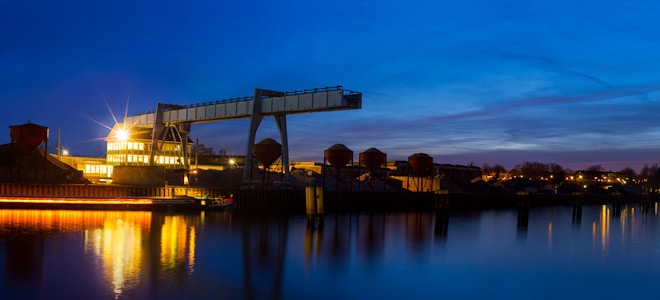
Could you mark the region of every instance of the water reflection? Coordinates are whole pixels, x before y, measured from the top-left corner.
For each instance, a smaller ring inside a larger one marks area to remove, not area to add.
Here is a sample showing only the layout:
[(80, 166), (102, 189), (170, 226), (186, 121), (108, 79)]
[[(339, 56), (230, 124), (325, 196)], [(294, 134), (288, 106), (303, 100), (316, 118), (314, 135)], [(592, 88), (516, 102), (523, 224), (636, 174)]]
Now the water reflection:
[(358, 239), (356, 247), (357, 251), (358, 259), (367, 263), (375, 263), (377, 260), (382, 259), (385, 235), (385, 216), (381, 214), (376, 215), (372, 214), (365, 215), (356, 217), (357, 235)]
[(279, 299), (281, 294), (287, 241), (288, 237), (288, 218), (280, 218), (264, 217), (262, 218), (256, 218), (242, 223), (242, 243), (244, 279), (244, 290), (246, 299)]
[[(56, 292), (64, 297), (81, 298), (217, 298), (221, 296), (236, 299), (321, 298), (331, 299), (376, 289), (376, 296), (389, 296), (402, 293), (387, 283), (394, 281), (401, 282), (406, 295), (414, 298), (431, 294), (450, 294), (464, 283), (456, 279), (482, 276), (470, 272), (486, 272), (490, 281), (507, 280), (507, 272), (530, 267), (528, 277), (548, 269), (570, 270), (575, 261), (589, 262), (596, 251), (602, 262), (611, 257), (625, 260), (636, 256), (622, 250), (622, 245), (640, 243), (648, 239), (660, 244), (660, 237), (646, 237), (656, 232), (658, 209), (656, 203), (644, 206), (624, 205), (580, 206), (553, 208), (522, 208), (515, 210), (460, 212), (440, 211), (390, 214), (384, 213), (329, 214), (323, 216), (235, 216), (230, 213), (167, 214), (147, 212), (44, 211), (34, 210), (0, 210), (0, 253), (4, 272), (0, 278), (0, 289), (9, 291), (9, 298), (37, 298)], [(344, 287), (323, 294), (329, 281)], [(498, 270), (498, 276), (492, 276), (492, 270)], [(556, 277), (546, 274), (543, 280)], [(434, 282), (424, 286), (419, 282)]]
[(581, 225), (582, 215), (582, 205), (574, 205), (572, 209), (572, 224), (578, 227)]
[(450, 216), (449, 210), (444, 209), (436, 211), (435, 220), (434, 236), (437, 240), (442, 242), (446, 241), (447, 237), (449, 222), (449, 214)]
[(521, 207), (518, 209), (517, 220), (517, 236), (518, 240), (525, 240), (527, 235), (528, 230), (529, 218), (529, 207), (523, 206), (525, 207)]
[(160, 267), (161, 271), (174, 271), (191, 273), (194, 271), (195, 259), (195, 227), (190, 219), (183, 216), (165, 216), (162, 220), (162, 224), (160, 228)]
[(600, 248), (602, 253), (606, 254), (608, 250), (608, 243), (610, 231), (610, 227), (611, 211), (609, 207), (602, 204), (599, 218), (599, 222), (594, 221), (592, 224), (592, 239), (596, 245), (600, 240)]
[[(150, 284), (156, 286), (156, 278), (168, 278), (174, 281), (184, 279), (183, 275), (193, 273), (195, 268), (196, 236), (196, 228), (203, 225), (204, 215), (163, 215), (140, 211), (69, 211), (23, 210), (0, 210), (0, 241), (6, 241), (7, 252), (5, 259), (7, 266), (6, 271), (8, 280), (36, 286), (40, 285), (43, 278), (44, 242), (48, 237), (75, 232), (82, 233), (83, 240), (82, 255), (91, 257), (96, 269), (101, 271), (103, 279), (115, 298), (120, 298), (124, 292), (138, 286), (141, 280), (151, 280)], [(75, 259), (70, 256), (64, 259)]]
[[(151, 216), (148, 212), (135, 212), (129, 213), (113, 212), (111, 213), (93, 213), (93, 222), (89, 227), (85, 226), (84, 231), (84, 242), (85, 252), (93, 254), (98, 260), (105, 279), (111, 286), (115, 297), (119, 297), (123, 290), (137, 286), (139, 279), (140, 271), (144, 268), (145, 256), (143, 245), (143, 240), (148, 234)], [(72, 221), (77, 217), (81, 219), (88, 218), (87, 214), (80, 212), (67, 212)]]

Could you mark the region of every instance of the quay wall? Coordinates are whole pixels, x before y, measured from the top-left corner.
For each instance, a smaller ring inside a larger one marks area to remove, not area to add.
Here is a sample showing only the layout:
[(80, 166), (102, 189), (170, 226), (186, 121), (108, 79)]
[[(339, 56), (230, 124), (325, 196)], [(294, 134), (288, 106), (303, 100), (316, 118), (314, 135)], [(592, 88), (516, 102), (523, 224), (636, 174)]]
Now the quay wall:
[[(475, 194), (442, 194), (406, 192), (402, 193), (380, 192), (326, 192), (322, 194), (323, 202), (323, 213), (367, 212), (371, 211), (384, 212), (412, 211), (457, 210), (468, 210), (514, 208), (523, 208), (547, 206), (610, 205), (621, 205), (638, 203), (646, 204), (660, 201), (660, 195), (519, 195)], [(307, 211), (306, 195), (304, 191), (271, 191), (235, 190), (225, 192), (234, 194), (234, 210), (241, 212), (263, 211), (278, 212), (303, 213)]]
[(221, 191), (217, 189), (211, 189), (192, 187), (179, 186), (149, 187), (118, 185), (86, 184), (38, 184), (16, 183), (0, 183), (0, 196), (53, 197), (137, 197), (164, 198), (168, 198), (187, 195), (190, 196), (206, 195), (214, 197), (220, 195)]
[[(440, 209), (460, 210), (510, 208), (561, 205), (588, 205), (641, 203), (646, 204), (660, 201), (660, 195), (520, 195), (476, 194), (438, 194), (422, 192), (371, 192), (367, 191), (349, 192), (326, 192), (319, 196), (322, 200), (320, 213), (371, 211), (428, 211)], [(234, 200), (233, 210), (240, 212), (255, 212), (302, 213), (309, 212), (306, 191), (278, 190), (220, 189), (181, 186), (147, 187), (117, 185), (83, 184), (46, 184), (0, 183), (0, 196), (53, 197), (134, 197), (167, 198), (182, 196), (231, 196)]]
[[(408, 192), (402, 193), (380, 192), (324, 192), (322, 196), (323, 200), (323, 213), (336, 213), (370, 211), (388, 212), (407, 211), (464, 210), (498, 209), (507, 208), (523, 208), (547, 206), (611, 205), (640, 204), (647, 204), (660, 201), (660, 195), (504, 195), (482, 194), (450, 194), (416, 193)], [(225, 192), (234, 194), (234, 210), (239, 211), (261, 211), (303, 213), (307, 212), (305, 191), (269, 191), (235, 190)]]

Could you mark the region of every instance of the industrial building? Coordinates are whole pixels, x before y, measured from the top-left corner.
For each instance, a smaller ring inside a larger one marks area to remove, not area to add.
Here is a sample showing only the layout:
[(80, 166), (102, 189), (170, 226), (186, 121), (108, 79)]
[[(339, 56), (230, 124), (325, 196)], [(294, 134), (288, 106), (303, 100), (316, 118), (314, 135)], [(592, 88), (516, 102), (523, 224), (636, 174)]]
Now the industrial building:
[[(190, 164), (190, 156), (185, 154), (191, 153), (192, 147), (192, 141), (180, 134), (176, 127), (168, 127), (154, 142), (152, 130), (147, 130), (134, 128), (130, 128), (123, 123), (118, 123), (113, 128), (107, 137), (107, 141), (106, 164), (113, 166), (121, 165), (124, 166), (149, 166), (153, 165), (162, 166), (169, 169), (183, 169)], [(181, 140), (188, 139), (185, 143)], [(187, 146), (187, 150), (182, 148)]]
[(10, 126), (10, 133), (11, 143), (0, 145), (0, 182), (31, 183), (52, 183), (56, 184), (71, 183), (90, 183), (83, 176), (83, 172), (74, 168), (67, 164), (60, 161), (46, 151), (47, 147), (49, 132), (49, 128), (29, 122), (21, 125)]

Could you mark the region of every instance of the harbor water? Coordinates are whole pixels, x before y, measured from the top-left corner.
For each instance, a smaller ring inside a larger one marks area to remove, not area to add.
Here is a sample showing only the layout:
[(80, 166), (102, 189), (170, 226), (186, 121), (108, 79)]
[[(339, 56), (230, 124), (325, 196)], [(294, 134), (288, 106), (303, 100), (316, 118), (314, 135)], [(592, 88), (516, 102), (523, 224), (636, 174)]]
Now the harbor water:
[(227, 212), (199, 212), (183, 214), (144, 211), (0, 210), (0, 298), (5, 299), (484, 299), (606, 299), (656, 298), (658, 293), (656, 283), (660, 275), (660, 216), (656, 203), (645, 205), (598, 205), (467, 211), (440, 211), (436, 212), (327, 214), (323, 216), (251, 214)]

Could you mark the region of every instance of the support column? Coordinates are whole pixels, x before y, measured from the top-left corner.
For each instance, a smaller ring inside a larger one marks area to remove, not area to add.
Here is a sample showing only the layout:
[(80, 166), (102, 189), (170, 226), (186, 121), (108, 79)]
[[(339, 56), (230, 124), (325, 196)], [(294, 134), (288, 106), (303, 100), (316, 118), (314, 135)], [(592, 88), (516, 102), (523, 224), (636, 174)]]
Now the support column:
[[(156, 165), (155, 161), (155, 157), (158, 147), (158, 141), (164, 129), (163, 118), (163, 110), (165, 105), (158, 103), (157, 108), (155, 114), (155, 120), (152, 132), (152, 140), (150, 152), (149, 163), (151, 167)], [(128, 125), (130, 126), (130, 124), (124, 124), (125, 126)]]
[(253, 159), (253, 149), (255, 142), (256, 132), (263, 118), (262, 109), (261, 110), (262, 99), (265, 97), (275, 97), (284, 95), (283, 92), (261, 89), (255, 89), (253, 98), (253, 102), (251, 114), (251, 119), (245, 159), (244, 180), (244, 184), (250, 184), (252, 177)]
[[(161, 145), (163, 141), (160, 141), (164, 135), (166, 126), (165, 125), (163, 113), (167, 111), (183, 108), (183, 106), (178, 105), (166, 104), (158, 103), (155, 114), (155, 118), (152, 131), (152, 140), (150, 152), (149, 164), (152, 166), (156, 165), (155, 156), (160, 154), (159, 140)], [(185, 123), (181, 124), (176, 128), (180, 132), (186, 132), (186, 143), (187, 141), (187, 134), (190, 130), (190, 122)], [(125, 124), (125, 125), (130, 127), (134, 124)]]
[[(259, 112), (253, 111), (251, 117), (246, 153), (245, 158), (244, 176), (243, 178), (245, 184), (249, 184), (252, 178), (252, 174), (253, 162), (254, 159), (253, 154), (253, 149), (255, 142), (256, 132), (263, 118), (263, 116), (259, 110)], [(255, 108), (257, 102), (255, 99)]]
[(286, 117), (285, 113), (280, 115), (275, 115), (274, 117), (277, 125), (280, 132), (282, 153), (281, 155), (284, 175), (283, 182), (283, 186), (288, 186), (290, 177), (289, 162), (288, 136), (287, 132)]
[(189, 133), (191, 129), (191, 123), (187, 122), (179, 124), (178, 129), (181, 139), (182, 155), (183, 159), (182, 163), (184, 167), (184, 169), (189, 170), (190, 168), (189, 162), (189, 158), (190, 154), (188, 150), (188, 145)]

